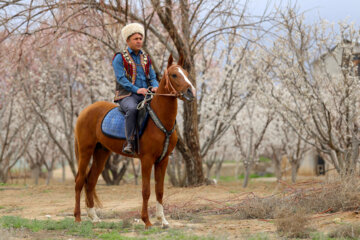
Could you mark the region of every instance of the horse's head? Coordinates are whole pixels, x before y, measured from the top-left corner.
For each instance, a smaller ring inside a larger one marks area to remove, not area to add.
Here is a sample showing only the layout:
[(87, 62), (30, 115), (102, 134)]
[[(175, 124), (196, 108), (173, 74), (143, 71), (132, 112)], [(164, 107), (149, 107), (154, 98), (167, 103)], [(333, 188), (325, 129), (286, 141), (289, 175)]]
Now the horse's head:
[(173, 64), (173, 60), (172, 55), (170, 55), (167, 68), (164, 74), (165, 76), (166, 83), (166, 88), (168, 88), (169, 92), (178, 95), (181, 100), (185, 100), (190, 101), (194, 100), (194, 99), (196, 95), (196, 90), (189, 79), (188, 80), (188, 75), (187, 71), (183, 69), (183, 57), (181, 56), (179, 61), (177, 64)]

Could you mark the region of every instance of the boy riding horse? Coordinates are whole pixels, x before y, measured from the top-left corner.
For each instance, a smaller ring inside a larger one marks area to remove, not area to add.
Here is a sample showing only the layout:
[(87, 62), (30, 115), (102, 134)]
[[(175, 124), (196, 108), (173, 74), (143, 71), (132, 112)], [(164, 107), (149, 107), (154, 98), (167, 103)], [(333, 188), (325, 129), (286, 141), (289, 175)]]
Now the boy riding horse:
[(120, 53), (116, 53), (112, 63), (116, 78), (116, 91), (114, 101), (118, 103), (120, 107), (125, 113), (125, 130), (127, 143), (123, 150), (124, 153), (129, 154), (134, 154), (134, 142), (135, 144), (134, 135), (136, 126), (137, 112), (137, 104), (142, 101), (147, 92), (147, 88), (150, 87), (152, 92), (156, 92), (158, 87), (158, 83), (156, 79), (156, 75), (152, 67), (150, 57), (145, 53), (141, 49), (143, 45), (144, 35), (144, 28), (141, 24), (133, 23), (125, 26), (122, 30), (122, 37), (126, 42), (128, 47)]

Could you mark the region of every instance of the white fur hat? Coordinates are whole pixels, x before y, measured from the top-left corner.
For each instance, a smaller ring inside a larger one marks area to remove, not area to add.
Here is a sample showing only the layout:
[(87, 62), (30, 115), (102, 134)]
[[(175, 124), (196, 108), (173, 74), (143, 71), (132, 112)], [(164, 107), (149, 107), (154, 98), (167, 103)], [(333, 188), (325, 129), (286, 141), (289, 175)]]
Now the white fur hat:
[(122, 36), (125, 41), (132, 35), (136, 33), (140, 33), (143, 37), (144, 39), (144, 29), (143, 25), (142, 25), (138, 23), (132, 23), (130, 24), (129, 24), (124, 27), (123, 28), (121, 32), (122, 34)]

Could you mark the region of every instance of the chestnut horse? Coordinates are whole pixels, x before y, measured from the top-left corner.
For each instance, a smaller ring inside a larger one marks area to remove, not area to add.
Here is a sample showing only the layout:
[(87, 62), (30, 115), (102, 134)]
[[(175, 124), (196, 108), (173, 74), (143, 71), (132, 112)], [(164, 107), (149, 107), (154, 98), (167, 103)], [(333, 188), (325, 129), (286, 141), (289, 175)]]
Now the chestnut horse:
[[(83, 109), (77, 120), (75, 130), (75, 151), (78, 164), (78, 170), (75, 182), (75, 207), (74, 211), (75, 221), (81, 222), (80, 203), (80, 198), (82, 189), (85, 184), (87, 212), (89, 217), (94, 222), (100, 221), (94, 209), (94, 200), (100, 204), (95, 191), (95, 186), (100, 175), (111, 152), (114, 152), (126, 156), (122, 151), (125, 140), (108, 137), (102, 133), (101, 126), (102, 120), (109, 111), (118, 105), (108, 102), (97, 102)], [(165, 134), (157, 127), (150, 117), (147, 126), (140, 139), (140, 152), (134, 156), (140, 158), (141, 162), (142, 180), (142, 195), (143, 199), (141, 217), (147, 229), (153, 224), (149, 221), (148, 210), (148, 202), (150, 195), (150, 181), (152, 166), (155, 164), (155, 189), (157, 202), (156, 209), (156, 216), (163, 227), (167, 227), (168, 223), (164, 215), (162, 202), (164, 187), (164, 179), (168, 162), (168, 157), (174, 148), (177, 142), (177, 135), (175, 130), (171, 136), (167, 151), (164, 158), (158, 163), (155, 162), (162, 154), (165, 139)], [(179, 60), (178, 64), (172, 64), (173, 60), (172, 56), (169, 56), (168, 65), (161, 80), (157, 91), (150, 105), (153, 110), (156, 114), (164, 127), (169, 131), (174, 127), (177, 113), (177, 98), (189, 100), (193, 100), (195, 96), (195, 89), (189, 80), (187, 72), (182, 67), (182, 60)], [(92, 155), (93, 159), (90, 171), (88, 167)]]

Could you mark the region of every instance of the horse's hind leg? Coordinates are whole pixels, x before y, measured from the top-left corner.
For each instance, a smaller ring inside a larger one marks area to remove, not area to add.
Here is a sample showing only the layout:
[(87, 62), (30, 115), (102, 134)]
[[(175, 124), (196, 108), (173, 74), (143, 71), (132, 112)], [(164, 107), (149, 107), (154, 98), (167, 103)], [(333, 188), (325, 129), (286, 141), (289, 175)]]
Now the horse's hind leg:
[(75, 141), (75, 144), (76, 154), (78, 158), (78, 170), (77, 175), (75, 181), (75, 207), (74, 211), (75, 221), (80, 222), (81, 220), (80, 202), (81, 192), (85, 182), (87, 168), (91, 158), (91, 156), (93, 152), (93, 148), (89, 147), (81, 147), (78, 142), (79, 141)]
[(89, 173), (86, 180), (86, 184), (85, 188), (86, 192), (86, 198), (87, 210), (89, 218), (94, 222), (99, 222), (100, 220), (98, 216), (96, 214), (94, 207), (94, 199), (98, 205), (102, 205), (101, 204), (96, 194), (95, 187), (99, 176), (103, 170), (105, 166), (105, 164), (111, 152), (99, 144), (98, 144), (95, 149), (93, 156), (93, 162)]
[(156, 216), (159, 221), (160, 221), (163, 228), (167, 228), (169, 225), (168, 221), (165, 218), (164, 212), (163, 209), (163, 201), (162, 203), (164, 188), (164, 180), (166, 172), (166, 168), (168, 163), (168, 157), (165, 157), (160, 163), (156, 164), (155, 165), (155, 189), (157, 202), (156, 207)]

